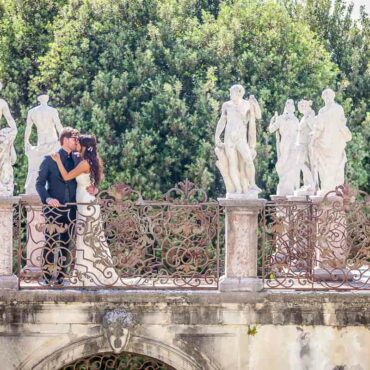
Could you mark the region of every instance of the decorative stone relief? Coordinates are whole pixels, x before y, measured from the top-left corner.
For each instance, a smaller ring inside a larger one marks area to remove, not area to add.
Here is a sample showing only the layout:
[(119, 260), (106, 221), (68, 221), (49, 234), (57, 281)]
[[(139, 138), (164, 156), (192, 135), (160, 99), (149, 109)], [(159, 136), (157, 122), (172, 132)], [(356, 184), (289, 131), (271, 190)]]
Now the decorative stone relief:
[(133, 314), (123, 309), (117, 309), (106, 313), (103, 318), (103, 328), (108, 341), (112, 349), (116, 353), (120, 353), (124, 348), (127, 344), (130, 336), (130, 329), (136, 325), (136, 322)]
[[(253, 161), (256, 157), (256, 119), (261, 119), (261, 111), (258, 102), (252, 94), (248, 100), (243, 99), (245, 91), (241, 85), (233, 85), (230, 89), (230, 100), (224, 103), (222, 106), (221, 116), (218, 122), (215, 135), (215, 152), (218, 159), (216, 164), (219, 169), (224, 180), (227, 193), (226, 197), (235, 199), (242, 198), (258, 198), (258, 194), (261, 190), (255, 185), (255, 167)], [(224, 142), (222, 142), (220, 136), (224, 131)]]

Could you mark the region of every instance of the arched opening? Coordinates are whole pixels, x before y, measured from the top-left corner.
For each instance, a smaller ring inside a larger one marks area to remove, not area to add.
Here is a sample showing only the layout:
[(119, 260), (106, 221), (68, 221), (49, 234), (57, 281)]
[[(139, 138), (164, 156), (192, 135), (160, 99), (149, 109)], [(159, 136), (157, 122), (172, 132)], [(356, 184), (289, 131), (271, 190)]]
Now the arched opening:
[[(154, 339), (132, 335), (128, 344), (122, 352), (115, 354), (105, 336), (101, 336), (83, 339), (58, 348), (43, 347), (21, 364), (19, 365), (18, 369), (46, 370), (61, 370), (65, 369), (78, 370), (96, 370), (103, 369), (112, 370), (116, 366), (120, 370), (130, 369), (141, 370), (201, 370), (205, 368), (202, 364), (205, 360), (200, 356), (194, 357), (178, 348)], [(140, 363), (134, 367), (124, 367), (124, 363), (121, 359), (121, 365), (113, 365), (110, 364), (120, 364), (120, 361), (114, 362), (116, 358), (123, 355), (129, 358), (131, 355), (138, 359), (142, 358), (153, 362), (152, 368), (145, 360), (140, 366)], [(108, 355), (113, 356), (113, 361), (105, 358), (103, 363), (100, 356)], [(96, 358), (95, 364), (89, 365), (89, 360)], [(218, 367), (210, 366), (206, 367), (210, 369), (218, 369)], [(110, 367), (103, 367), (107, 363)]]
[(74, 361), (60, 368), (59, 370), (177, 370), (171, 366), (166, 364), (162, 361), (147, 356), (131, 353), (123, 352), (119, 354), (116, 354), (112, 352), (107, 352), (101, 353), (84, 357)]

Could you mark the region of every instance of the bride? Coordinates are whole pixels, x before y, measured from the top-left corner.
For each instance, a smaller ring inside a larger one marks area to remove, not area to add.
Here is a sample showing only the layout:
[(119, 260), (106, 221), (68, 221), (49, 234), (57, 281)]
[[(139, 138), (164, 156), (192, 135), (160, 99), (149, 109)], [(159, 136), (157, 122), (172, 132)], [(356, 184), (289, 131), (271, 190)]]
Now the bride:
[(81, 160), (77, 166), (69, 172), (66, 171), (58, 153), (50, 155), (56, 163), (65, 182), (76, 178), (77, 184), (76, 199), (77, 203), (76, 238), (76, 247), (75, 266), (73, 271), (71, 280), (77, 281), (77, 285), (88, 286), (115, 285), (120, 278), (116, 273), (109, 248), (104, 233), (104, 227), (100, 213), (100, 206), (94, 203), (96, 198), (86, 190), (91, 185), (97, 188), (103, 176), (103, 168), (101, 159), (97, 151), (97, 143), (95, 137), (88, 135), (80, 135), (77, 147)]

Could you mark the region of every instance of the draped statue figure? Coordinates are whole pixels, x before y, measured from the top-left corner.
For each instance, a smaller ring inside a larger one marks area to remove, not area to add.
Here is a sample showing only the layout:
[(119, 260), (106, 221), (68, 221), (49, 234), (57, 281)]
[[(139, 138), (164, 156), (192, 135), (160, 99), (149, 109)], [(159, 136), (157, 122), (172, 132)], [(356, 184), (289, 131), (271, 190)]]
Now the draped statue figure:
[(347, 160), (345, 149), (347, 142), (352, 139), (352, 135), (346, 124), (346, 120), (342, 106), (335, 102), (335, 92), (330, 89), (325, 89), (322, 93), (322, 99), (324, 100), (325, 106), (319, 110), (313, 133), (312, 145), (315, 152), (315, 160), (320, 181), (320, 194), (324, 195), (328, 192), (334, 190), (336, 186), (344, 184), (344, 174), (345, 164)]
[(268, 129), (270, 133), (276, 132), (277, 160), (276, 168), (279, 178), (279, 182), (277, 188), (277, 195), (284, 196), (293, 195), (295, 190), (299, 187), (299, 169), (297, 161), (298, 149), (297, 143), (299, 119), (294, 115), (295, 109), (294, 101), (289, 98), (286, 102), (283, 114), (279, 116), (275, 112), (275, 116), (271, 119)]
[(304, 99), (298, 102), (298, 111), (304, 115), (299, 122), (297, 139), (298, 151), (298, 156), (297, 158), (299, 170), (303, 175), (303, 185), (299, 189), (295, 191), (295, 195), (312, 195), (315, 193), (316, 187), (317, 170), (314, 165), (314, 153), (312, 145), (312, 134), (315, 123), (315, 113), (311, 106), (312, 106), (312, 101)]
[[(0, 196), (9, 196), (13, 195), (14, 189), (14, 181), (13, 166), (16, 161), (16, 154), (14, 146), (14, 142), (17, 132), (16, 124), (11, 114), (9, 107), (7, 103), (4, 99), (0, 99), (0, 120), (3, 115), (6, 120), (9, 127), (2, 128), (0, 131)], [(3, 86), (0, 81), (0, 89), (1, 91)]]

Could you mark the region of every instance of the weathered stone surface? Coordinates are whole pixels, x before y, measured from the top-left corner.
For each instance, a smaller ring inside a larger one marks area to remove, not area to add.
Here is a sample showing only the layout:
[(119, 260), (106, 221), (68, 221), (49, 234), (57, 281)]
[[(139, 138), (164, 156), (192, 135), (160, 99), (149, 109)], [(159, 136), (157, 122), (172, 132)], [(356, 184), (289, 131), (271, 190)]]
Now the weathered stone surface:
[(130, 332), (124, 350), (160, 359), (177, 369), (233, 369), (237, 370), (292, 369), (333, 369), (337, 366), (362, 366), (355, 369), (367, 370), (370, 366), (368, 347), (370, 336), (370, 293), (311, 293), (281, 292), (239, 293), (162, 291), (103, 291), (95, 292), (66, 290), (62, 291), (0, 291), (0, 358), (5, 369), (59, 369), (62, 365), (78, 358), (100, 352), (113, 352), (104, 330), (104, 320), (111, 311), (119, 310), (133, 316), (135, 323), (124, 325)]
[(263, 205), (265, 200), (261, 199), (257, 200), (227, 199), (219, 199), (220, 205), (225, 207), (226, 218), (225, 221), (225, 274), (220, 281), (220, 291), (233, 291), (250, 292), (262, 290), (262, 282), (257, 277), (257, 233), (258, 223), (257, 219), (259, 210)]
[[(17, 202), (19, 198), (11, 196), (3, 197), (0, 196), (0, 246), (1, 250), (0, 259), (0, 276), (11, 276), (13, 272), (12, 273), (13, 255), (13, 204)], [(4, 282), (5, 284), (5, 288), (10, 288), (9, 282), (10, 278), (0, 281), (0, 290), (1, 288), (1, 283)]]

